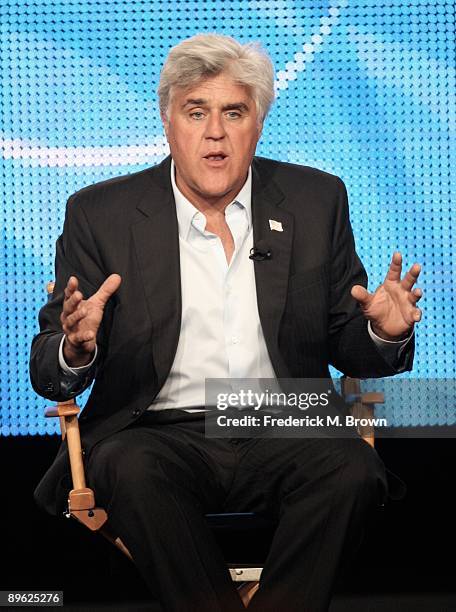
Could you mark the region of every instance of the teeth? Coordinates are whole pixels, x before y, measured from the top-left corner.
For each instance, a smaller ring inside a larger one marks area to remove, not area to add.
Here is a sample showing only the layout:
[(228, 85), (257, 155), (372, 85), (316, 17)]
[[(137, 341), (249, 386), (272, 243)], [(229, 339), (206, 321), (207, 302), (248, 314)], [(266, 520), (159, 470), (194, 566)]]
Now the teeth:
[(215, 156), (208, 156), (208, 159), (215, 160), (222, 160), (225, 158), (221, 155), (217, 155)]

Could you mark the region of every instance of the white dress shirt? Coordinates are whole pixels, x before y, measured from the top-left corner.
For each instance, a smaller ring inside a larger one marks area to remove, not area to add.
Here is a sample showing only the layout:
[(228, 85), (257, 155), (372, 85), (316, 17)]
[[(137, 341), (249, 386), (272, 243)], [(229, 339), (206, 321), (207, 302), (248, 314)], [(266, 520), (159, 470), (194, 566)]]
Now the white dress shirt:
[(205, 378), (276, 378), (268, 353), (262, 330), (258, 311), (253, 261), (249, 257), (253, 242), (251, 203), (251, 168), (244, 186), (233, 201), (225, 208), (225, 218), (234, 239), (235, 249), (228, 265), (221, 239), (216, 235), (206, 230), (206, 218), (176, 187), (173, 163), (171, 170), (172, 185), (176, 204), (179, 234), (182, 304), (182, 318), (180, 335), (176, 355), (168, 378), (150, 409), (201, 407), (205, 405)]
[[(218, 236), (206, 230), (206, 218), (179, 190), (175, 181), (175, 169), (173, 161), (171, 167), (171, 179), (177, 214), (179, 233), (182, 306), (182, 319), (177, 351), (167, 380), (149, 410), (159, 410), (171, 408), (189, 409), (202, 408), (205, 404), (205, 378), (276, 378), (267, 350), (258, 311), (253, 261), (248, 258), (253, 244), (252, 214), (251, 207), (252, 175), (250, 167), (246, 182), (234, 200), (226, 207), (225, 216), (234, 240), (235, 250), (228, 265), (221, 240)], [(368, 322), (369, 333), (388, 361), (394, 363), (410, 338), (397, 342), (386, 341), (374, 334)], [(96, 352), (91, 363), (80, 368), (69, 368), (63, 357), (63, 338), (59, 352), (59, 361), (63, 374), (63, 383), (67, 382), (73, 388), (80, 374), (85, 373), (96, 361)]]

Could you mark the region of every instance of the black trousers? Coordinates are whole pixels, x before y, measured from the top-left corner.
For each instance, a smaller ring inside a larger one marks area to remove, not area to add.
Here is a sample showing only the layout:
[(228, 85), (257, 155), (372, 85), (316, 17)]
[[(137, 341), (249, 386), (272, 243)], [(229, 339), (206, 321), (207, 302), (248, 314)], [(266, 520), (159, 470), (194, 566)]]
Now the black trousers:
[(249, 607), (250, 612), (319, 612), (327, 610), (338, 572), (359, 546), (368, 514), (385, 501), (387, 489), (385, 469), (375, 450), (358, 437), (297, 439), (293, 438), (222, 439), (205, 437), (203, 413), (188, 413), (178, 410), (148, 412), (131, 426), (103, 440), (92, 449), (87, 462), (87, 482), (94, 489), (97, 503), (107, 509), (111, 524), (130, 551), (137, 567), (166, 612), (239, 612), (245, 609), (232, 582), (224, 560), (205, 518), (205, 513), (254, 511), (270, 515), (277, 520), (278, 525), (263, 571), (259, 588)]

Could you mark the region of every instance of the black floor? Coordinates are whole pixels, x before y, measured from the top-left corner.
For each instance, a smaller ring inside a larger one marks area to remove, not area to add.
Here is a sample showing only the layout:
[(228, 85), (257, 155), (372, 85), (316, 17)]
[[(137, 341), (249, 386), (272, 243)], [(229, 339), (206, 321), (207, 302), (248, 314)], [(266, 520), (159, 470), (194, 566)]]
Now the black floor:
[[(456, 610), (455, 518), (456, 514), (455, 494), (456, 441), (449, 439), (378, 440), (378, 451), (389, 468), (400, 475), (408, 484), (408, 494), (404, 500), (389, 503), (385, 509), (374, 518), (350, 574), (342, 581), (330, 612), (360, 611), (367, 612), (400, 611), (443, 611)], [(46, 515), (36, 508), (32, 496), (33, 487), (52, 460), (59, 443), (58, 437), (1, 438), (0, 445), (0, 459), (2, 482), (1, 508), (2, 550), (0, 589), (40, 590), (49, 589), (64, 591), (65, 610), (153, 610), (152, 599), (132, 564), (110, 545), (73, 521)], [(223, 546), (241, 557), (251, 551), (266, 548), (266, 533), (251, 533), (243, 547), (236, 538), (220, 536)]]
[[(387, 595), (383, 594), (359, 595), (336, 595), (329, 612), (454, 612), (456, 608), (456, 594), (429, 593), (421, 593), (419, 594), (393, 594)], [(74, 605), (65, 605), (59, 609), (65, 612), (110, 612), (159, 612), (160, 608), (147, 601), (143, 602), (133, 601), (124, 602), (112, 601), (101, 603), (87, 602)]]

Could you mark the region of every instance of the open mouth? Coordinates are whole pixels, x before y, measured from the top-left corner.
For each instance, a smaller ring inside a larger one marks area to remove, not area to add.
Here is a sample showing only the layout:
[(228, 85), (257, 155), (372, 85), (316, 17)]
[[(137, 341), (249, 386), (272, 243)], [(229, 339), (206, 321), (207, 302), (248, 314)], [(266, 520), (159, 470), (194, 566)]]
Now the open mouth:
[(211, 153), (203, 157), (206, 159), (210, 161), (223, 161), (227, 156), (227, 155), (221, 152), (217, 152), (215, 153)]

